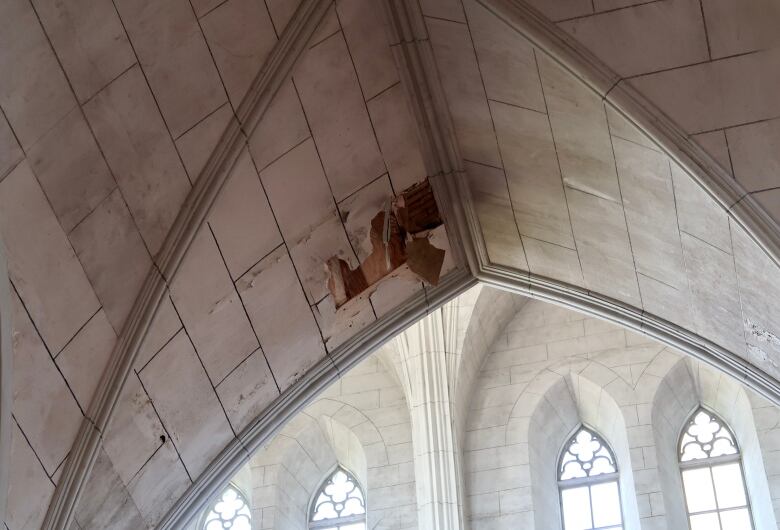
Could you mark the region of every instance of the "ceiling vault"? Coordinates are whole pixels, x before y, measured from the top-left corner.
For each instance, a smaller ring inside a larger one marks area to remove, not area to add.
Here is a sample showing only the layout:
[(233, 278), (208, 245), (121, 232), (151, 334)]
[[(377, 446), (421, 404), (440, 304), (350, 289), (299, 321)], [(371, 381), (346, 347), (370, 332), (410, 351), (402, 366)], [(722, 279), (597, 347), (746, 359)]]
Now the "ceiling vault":
[(296, 61), (305, 49), (306, 44), (331, 4), (331, 0), (303, 0), (236, 111), (236, 117), (230, 121), (187, 197), (172, 226), (134, 303), (108, 365), (77, 435), (48, 509), (42, 528), (55, 530), (68, 527), (99, 450), (102, 434), (108, 425), (124, 384), (131, 371), (140, 347), (164, 295), (167, 283), (171, 281), (246, 143), (246, 139), (257, 125), (280, 86), (289, 76)]
[[(418, 130), (425, 166), (445, 220), (453, 252), (462, 267), (442, 279), (437, 288), (420, 293), (352, 337), (309, 370), (231, 442), (186, 491), (160, 523), (159, 528), (179, 528), (201, 510), (219, 486), (227, 482), (256, 449), (271, 438), (284, 423), (343, 373), (406, 327), (479, 281), (508, 290), (571, 307), (641, 331), (723, 370), (780, 405), (780, 382), (723, 348), (675, 324), (592, 291), (490, 262), (472, 201), (448, 107), (418, 0), (382, 0), (389, 25), (392, 49)], [(239, 107), (206, 164), (177, 217), (136, 300), (68, 458), (47, 513), (43, 529), (68, 528), (94, 462), (122, 388), (165, 291), (251, 133), (260, 120), (280, 85), (286, 80), (333, 0), (303, 0)], [(780, 230), (744, 190), (652, 104), (623, 83), (622, 79), (525, 3), (515, 0), (476, 0), (544, 50), (652, 138), (727, 210), (730, 216), (749, 233), (775, 263), (780, 265)], [(1, 327), (0, 392), (7, 392), (7, 327)], [(1, 410), (0, 432), (9, 433), (10, 410)], [(6, 457), (9, 444), (3, 441), (1, 459)], [(10, 399), (2, 399), (2, 407), (10, 408)], [(0, 495), (5, 481), (0, 473)], [(0, 460), (0, 472), (8, 469)]]
[(694, 179), (753, 239), (771, 258), (780, 267), (780, 228), (743, 186), (726, 171), (701, 147), (655, 105), (610, 68), (606, 64), (532, 7), (521, 0), (475, 0), (545, 52), (566, 70), (579, 79), (628, 120), (650, 137), (671, 158), (683, 167)]

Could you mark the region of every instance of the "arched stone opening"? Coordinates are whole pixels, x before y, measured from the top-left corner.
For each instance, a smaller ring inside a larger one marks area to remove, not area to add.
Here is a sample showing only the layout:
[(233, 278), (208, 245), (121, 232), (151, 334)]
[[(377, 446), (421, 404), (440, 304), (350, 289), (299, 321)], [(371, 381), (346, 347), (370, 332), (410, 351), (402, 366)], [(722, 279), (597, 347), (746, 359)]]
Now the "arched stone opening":
[[(727, 423), (736, 437), (740, 450), (746, 485), (750, 501), (754, 524), (757, 529), (777, 527), (776, 516), (773, 508), (777, 494), (769, 485), (766, 466), (772, 464), (774, 457), (772, 446), (766, 447), (767, 429), (758, 430), (754, 417), (754, 409), (763, 410), (766, 401), (733, 379), (702, 363), (681, 357), (662, 379), (652, 404), (653, 430), (657, 452), (660, 484), (663, 495), (668, 525), (675, 527), (685, 527), (688, 523), (679, 463), (679, 438), (692, 413), (701, 407), (714, 413)], [(768, 430), (773, 431), (778, 426), (770, 424)]]

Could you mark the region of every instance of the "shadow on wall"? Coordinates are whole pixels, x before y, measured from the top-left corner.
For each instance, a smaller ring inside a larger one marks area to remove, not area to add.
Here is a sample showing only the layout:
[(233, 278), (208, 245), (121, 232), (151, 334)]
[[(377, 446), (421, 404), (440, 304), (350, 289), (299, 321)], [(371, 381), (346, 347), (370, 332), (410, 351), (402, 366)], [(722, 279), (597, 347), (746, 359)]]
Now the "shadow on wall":
[(690, 417), (700, 406), (710, 410), (722, 418), (735, 434), (742, 457), (745, 479), (756, 529), (773, 529), (777, 527), (764, 461), (777, 461), (766, 452), (770, 447), (763, 448), (754, 418), (754, 409), (767, 409), (776, 414), (776, 408), (764, 399), (746, 389), (734, 379), (703, 364), (686, 358), (681, 358), (664, 377), (660, 384), (652, 405), (652, 422), (658, 461), (659, 477), (669, 528), (686, 528), (688, 524), (679, 465), (678, 446), (681, 432)]
[(584, 377), (572, 372), (564, 376), (551, 372), (544, 372), (528, 386), (532, 392), (539, 392), (541, 397), (527, 422), (527, 432), (532, 496), (534, 509), (534, 529), (547, 530), (560, 527), (561, 516), (557, 476), (558, 462), (561, 449), (573, 433), (583, 424), (600, 434), (612, 447), (617, 461), (624, 525), (625, 530), (639, 530), (640, 526), (634, 484), (626, 427), (621, 410), (615, 401), (603, 388)]

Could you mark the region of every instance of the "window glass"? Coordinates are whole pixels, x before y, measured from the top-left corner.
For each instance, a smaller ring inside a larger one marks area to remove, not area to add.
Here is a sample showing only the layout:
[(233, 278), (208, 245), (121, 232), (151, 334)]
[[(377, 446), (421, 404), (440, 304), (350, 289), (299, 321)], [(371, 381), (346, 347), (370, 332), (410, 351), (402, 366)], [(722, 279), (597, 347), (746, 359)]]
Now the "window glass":
[(203, 530), (251, 530), (251, 511), (245, 497), (236, 487), (231, 484), (225, 489), (220, 497), (215, 500), (204, 520), (203, 526)]
[(323, 483), (314, 498), (314, 502), (311, 509), (310, 527), (325, 530), (365, 530), (366, 505), (363, 492), (355, 478), (348, 472), (342, 468), (337, 468)]
[(749, 530), (753, 529), (740, 456), (736, 439), (727, 425), (718, 417), (702, 408), (695, 412), (687, 423), (680, 438), (679, 455), (683, 484), (691, 530)]
[(562, 514), (564, 530), (600, 530), (623, 529), (618, 478), (618, 472), (613, 453), (603, 439), (593, 431), (583, 426), (568, 441), (561, 455), (558, 472)]

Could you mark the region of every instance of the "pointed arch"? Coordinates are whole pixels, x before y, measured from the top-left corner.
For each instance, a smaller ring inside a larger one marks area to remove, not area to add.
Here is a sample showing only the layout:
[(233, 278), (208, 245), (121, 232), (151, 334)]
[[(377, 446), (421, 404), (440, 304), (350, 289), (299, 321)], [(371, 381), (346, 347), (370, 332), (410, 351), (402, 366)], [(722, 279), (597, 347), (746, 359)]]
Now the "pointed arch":
[(308, 528), (312, 529), (323, 528), (335, 529), (348, 528), (352, 530), (365, 530), (367, 510), (366, 499), (364, 491), (356, 477), (339, 464), (324, 480), (312, 498), (309, 510), (309, 519)]
[(583, 529), (608, 529), (613, 530), (624, 529), (617, 460), (613, 451), (602, 436), (584, 424), (580, 424), (562, 448), (558, 465), (558, 483), (563, 524), (564, 530), (572, 528)]
[(237, 486), (232, 482), (211, 502), (197, 530), (252, 530), (252, 517), (250, 504), (247, 495)]
[(689, 526), (693, 529), (702, 528), (717, 530), (733, 528), (752, 529), (754, 525), (741, 456), (736, 438), (727, 423), (715, 414), (700, 406), (691, 415), (682, 430), (678, 445), (678, 451)]

